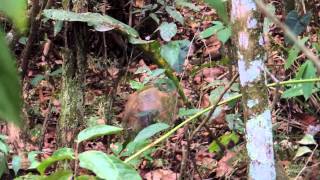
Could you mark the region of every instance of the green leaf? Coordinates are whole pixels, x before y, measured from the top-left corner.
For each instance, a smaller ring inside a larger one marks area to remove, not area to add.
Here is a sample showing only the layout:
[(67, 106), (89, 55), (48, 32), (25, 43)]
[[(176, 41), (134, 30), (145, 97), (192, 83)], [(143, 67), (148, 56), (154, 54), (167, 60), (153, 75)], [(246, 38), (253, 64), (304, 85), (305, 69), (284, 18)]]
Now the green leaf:
[(303, 91), (301, 83), (300, 85), (297, 85), (286, 90), (285, 90), (281, 96), (281, 98), (289, 99), (290, 98), (298, 96), (303, 95)]
[(158, 24), (160, 24), (160, 20), (156, 14), (154, 13), (150, 13), (149, 16)]
[(170, 6), (166, 6), (165, 9), (170, 16), (181, 24), (183, 25), (184, 23), (184, 19), (182, 15), (181, 15), (179, 11), (177, 11), (174, 7)]
[(0, 179), (2, 177), (3, 173), (7, 172), (8, 170), (6, 156), (4, 155), (5, 154), (0, 152)]
[(37, 74), (39, 75), (37, 75), (33, 78), (32, 79), (30, 83), (31, 85), (35, 87), (36, 86), (43, 80), (45, 79), (45, 76), (43, 75)]
[(313, 136), (309, 134), (307, 134), (299, 141), (298, 142), (299, 144), (304, 145), (316, 145), (317, 144)]
[(63, 21), (59, 21), (59, 20), (55, 22), (54, 27), (54, 37), (61, 31), (64, 24), (64, 22)]
[(213, 23), (214, 25), (206, 29), (199, 34), (199, 38), (204, 39), (209, 37), (215, 34), (219, 31), (223, 29), (224, 27), (223, 23), (219, 21), (214, 21)]
[[(316, 71), (317, 71), (313, 63), (309, 60), (308, 60), (300, 67), (298, 72), (296, 76), (297, 76), (296, 79), (308, 79), (315, 78), (316, 76)], [(303, 83), (302, 85), (303, 95), (306, 100), (312, 95), (312, 92), (314, 87), (314, 83)]]
[(192, 10), (196, 12), (200, 11), (200, 8), (192, 3), (188, 2), (184, 0), (176, 0), (175, 2), (178, 7), (180, 6), (181, 7), (187, 7)]
[(218, 153), (222, 150), (221, 149), (219, 145), (220, 144), (224, 146), (224, 148), (228, 148), (227, 147), (230, 143), (237, 144), (239, 141), (239, 135), (235, 134), (237, 133), (232, 132), (232, 133), (225, 134), (218, 138), (219, 144), (215, 139), (209, 146), (209, 152), (214, 152)]
[(203, 110), (201, 109), (195, 108), (191, 109), (181, 108), (179, 110), (178, 116), (181, 117), (186, 117), (191, 116)]
[[(6, 42), (3, 34), (0, 30), (0, 98), (1, 96), (0, 105), (0, 118), (14, 123), (17, 125), (21, 125), (22, 123), (20, 115), (20, 111), (22, 106), (22, 102), (20, 96), (21, 89), (19, 77), (18, 77), (14, 58), (11, 55), (9, 49), (6, 45)], [(3, 1), (7, 3), (12, 1)]]
[(123, 149), (123, 144), (122, 144), (118, 142), (115, 143), (110, 145), (110, 148), (114, 154), (118, 156)]
[(28, 159), (30, 163), (30, 165), (28, 169), (33, 169), (37, 168), (37, 166), (41, 163), (37, 160), (36, 156), (37, 158), (37, 155), (41, 153), (40, 151), (32, 151), (28, 153)]
[(136, 137), (135, 136), (134, 142), (147, 140), (147, 139), (151, 137), (157, 133), (170, 127), (168, 126), (170, 125), (163, 123), (155, 123), (157, 124), (153, 124), (147, 127), (140, 131)]
[[(307, 12), (305, 15), (299, 16), (298, 12), (295, 10), (293, 10), (289, 12), (285, 20), (285, 23), (294, 34), (298, 36), (299, 35), (305, 30), (311, 19), (312, 14), (311, 12)], [(285, 37), (285, 42), (290, 44), (294, 44), (293, 43), (286, 35)]]
[(101, 179), (94, 176), (85, 175), (81, 175), (81, 176), (76, 177), (75, 180), (101, 180)]
[(18, 29), (21, 32), (25, 32), (27, 29), (28, 16), (27, 15), (27, 0), (0, 0), (0, 15), (2, 11), (3, 12), (9, 17)]
[[(285, 63), (285, 69), (289, 69), (297, 58), (299, 53), (300, 53), (301, 50), (296, 46), (294, 46), (289, 50), (288, 54), (289, 52), (288, 58)], [(305, 37), (300, 40), (299, 39), (299, 43), (304, 44), (308, 39), (308, 37)]]
[(48, 167), (58, 161), (67, 160), (75, 159), (74, 158), (74, 154), (73, 149), (69, 148), (62, 148), (55, 151), (52, 156), (42, 161), (37, 167), (38, 172), (42, 175), (43, 175), (47, 167)]
[(45, 179), (45, 177), (37, 175), (34, 175), (30, 173), (22, 176), (20, 176), (14, 179), (15, 180), (42, 180), (44, 177)]
[(131, 88), (135, 90), (139, 90), (143, 88), (144, 88), (144, 84), (140, 82), (132, 80), (130, 80), (129, 83)]
[(177, 27), (175, 23), (173, 23), (163, 22), (159, 27), (160, 35), (162, 39), (166, 41), (170, 41), (172, 38), (173, 37), (176, 35), (177, 31)]
[(238, 114), (227, 114), (226, 116), (226, 120), (228, 124), (229, 129), (237, 132), (244, 133), (244, 126), (245, 128), (243, 121), (240, 117), (242, 117)]
[(53, 9), (47, 9), (43, 11), (43, 15), (48, 18), (55, 20), (72, 22), (76, 21), (81, 22), (86, 22), (89, 26), (93, 26), (97, 31), (105, 32), (103, 31), (109, 31), (113, 29), (118, 30), (127, 35), (136, 38), (140, 37), (139, 36), (138, 32), (134, 29), (118, 20), (106, 15), (102, 15), (98, 13), (77, 13), (69, 11)]
[(55, 172), (49, 176), (39, 179), (41, 180), (71, 180), (73, 176), (73, 173), (71, 171), (61, 170), (57, 170), (59, 171)]
[(4, 153), (6, 155), (8, 155), (9, 151), (9, 147), (8, 146), (5, 142), (0, 139), (0, 154), (1, 152)]
[(148, 144), (148, 141), (140, 141), (132, 142), (134, 141), (130, 142), (129, 142), (126, 147), (125, 151), (122, 154), (121, 152), (121, 156), (129, 156), (136, 152), (138, 150), (144, 147)]
[(12, 167), (14, 171), (14, 172), (16, 176), (21, 167), (21, 157), (16, 155), (12, 157)]
[(5, 141), (8, 139), (8, 136), (1, 134), (0, 135), (0, 140)]
[(222, 43), (226, 43), (231, 36), (232, 32), (230, 25), (229, 27), (227, 27), (217, 32), (217, 37)]
[(188, 40), (180, 40), (176, 41), (172, 41), (165, 45), (162, 45), (160, 51), (161, 56), (165, 59), (168, 63), (175, 71), (180, 72), (183, 70), (183, 66), (185, 61), (186, 56), (187, 56), (190, 44), (190, 41)]
[(305, 146), (300, 146), (302, 147), (299, 147), (296, 154), (294, 158), (295, 159), (304, 155), (308, 153), (311, 153), (312, 152), (309, 147)]
[(227, 6), (226, 1), (222, 0), (205, 0), (205, 2), (209, 4), (211, 6), (216, 10), (219, 17), (226, 25), (227, 23), (228, 25), (229, 21), (227, 10)]
[(105, 153), (98, 151), (87, 151), (79, 154), (80, 167), (88, 169), (95, 173), (99, 178), (101, 178), (109, 180), (122, 180), (127, 179), (134, 180), (138, 180), (142, 179), (137, 172), (137, 171), (130, 166), (119, 159), (113, 156), (107, 155)]
[(91, 139), (102, 136), (107, 135), (115, 134), (120, 132), (124, 129), (118, 127), (106, 125), (97, 125), (85, 129), (80, 132), (77, 137), (77, 143), (79, 143), (83, 141)]

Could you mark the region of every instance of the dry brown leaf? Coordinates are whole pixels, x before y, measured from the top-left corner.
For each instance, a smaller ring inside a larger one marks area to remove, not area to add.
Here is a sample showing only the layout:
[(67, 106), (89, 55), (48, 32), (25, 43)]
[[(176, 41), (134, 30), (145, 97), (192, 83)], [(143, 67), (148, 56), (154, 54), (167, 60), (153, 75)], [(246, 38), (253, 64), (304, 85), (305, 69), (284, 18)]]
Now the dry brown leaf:
[(146, 174), (145, 173), (144, 179), (149, 180), (175, 180), (179, 178), (179, 173), (176, 173), (170, 170), (158, 169), (156, 170), (151, 171)]
[(237, 155), (233, 152), (229, 151), (228, 150), (226, 154), (219, 162), (218, 160), (218, 165), (216, 169), (216, 173), (218, 177), (222, 177), (226, 175), (229, 175), (233, 170), (232, 163), (232, 159)]

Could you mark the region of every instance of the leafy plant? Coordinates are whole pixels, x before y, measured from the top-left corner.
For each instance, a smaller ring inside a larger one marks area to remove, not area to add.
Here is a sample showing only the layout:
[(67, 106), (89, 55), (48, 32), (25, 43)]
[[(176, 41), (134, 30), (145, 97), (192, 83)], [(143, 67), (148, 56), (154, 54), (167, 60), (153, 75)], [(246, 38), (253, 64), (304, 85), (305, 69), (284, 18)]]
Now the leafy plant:
[[(294, 97), (303, 95), (306, 100), (312, 95), (312, 93), (319, 91), (319, 88), (315, 88), (315, 83), (313, 82), (309, 83), (308, 83), (292, 85), (289, 89), (285, 90), (283, 94), (282, 93), (282, 98), (286, 98), (286, 99)], [(316, 69), (310, 59), (303, 64), (301, 66), (296, 74), (295, 80), (305, 79), (310, 78), (315, 78), (316, 76)]]
[(206, 29), (199, 34), (199, 38), (202, 39), (204, 39), (209, 37), (213, 35), (216, 35), (219, 40), (223, 43), (226, 43), (229, 38), (231, 37), (232, 31), (230, 26), (224, 26), (224, 24), (222, 22), (218, 21), (213, 21), (212, 24), (214, 25)]

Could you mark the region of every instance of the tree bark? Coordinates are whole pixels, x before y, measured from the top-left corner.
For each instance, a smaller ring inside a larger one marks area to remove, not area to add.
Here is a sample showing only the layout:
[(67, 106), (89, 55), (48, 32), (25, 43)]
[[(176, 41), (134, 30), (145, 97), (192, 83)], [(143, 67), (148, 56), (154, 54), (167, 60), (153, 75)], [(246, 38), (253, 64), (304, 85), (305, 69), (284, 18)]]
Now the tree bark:
[(62, 69), (62, 74), (63, 80), (61, 94), (61, 113), (58, 125), (57, 133), (58, 137), (57, 142), (58, 147), (72, 147), (74, 142), (74, 138), (78, 131), (82, 129), (84, 122), (83, 118), (84, 114), (84, 86), (85, 78), (86, 56), (86, 33), (87, 29), (85, 24), (78, 23), (74, 23), (69, 27), (70, 31), (66, 35), (68, 47), (64, 50), (63, 55), (63, 59), (64, 61)]
[(271, 111), (268, 105), (268, 99), (267, 88), (264, 77), (264, 62), (266, 58), (263, 38), (261, 18), (260, 14), (253, 0), (231, 0), (231, 19), (234, 34), (233, 43), (237, 48), (236, 52), (238, 61), (238, 66), (240, 78), (241, 88), (243, 96), (242, 101), (244, 112), (244, 118), (246, 122), (246, 142), (247, 152), (249, 159), (249, 179), (265, 179), (267, 180), (276, 179), (276, 174), (274, 156), (272, 130)]

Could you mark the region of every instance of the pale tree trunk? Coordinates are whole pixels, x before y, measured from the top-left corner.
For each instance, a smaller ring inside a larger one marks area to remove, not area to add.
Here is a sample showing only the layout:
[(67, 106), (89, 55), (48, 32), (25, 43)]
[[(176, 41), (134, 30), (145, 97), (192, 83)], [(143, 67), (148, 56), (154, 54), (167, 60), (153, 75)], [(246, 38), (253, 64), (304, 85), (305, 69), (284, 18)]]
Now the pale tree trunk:
[(231, 7), (231, 19), (234, 34), (233, 43), (237, 48), (236, 52), (238, 61), (238, 66), (240, 78), (241, 88), (243, 96), (242, 102), (244, 111), (244, 118), (246, 122), (246, 144), (249, 161), (249, 179), (269, 180), (276, 179), (276, 175), (273, 145), (271, 111), (268, 105), (268, 99), (267, 88), (264, 77), (264, 62), (266, 58), (262, 30), (261, 15), (255, 4), (254, 0), (232, 0)]

